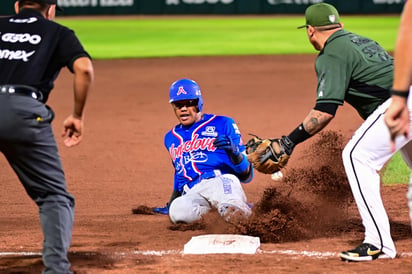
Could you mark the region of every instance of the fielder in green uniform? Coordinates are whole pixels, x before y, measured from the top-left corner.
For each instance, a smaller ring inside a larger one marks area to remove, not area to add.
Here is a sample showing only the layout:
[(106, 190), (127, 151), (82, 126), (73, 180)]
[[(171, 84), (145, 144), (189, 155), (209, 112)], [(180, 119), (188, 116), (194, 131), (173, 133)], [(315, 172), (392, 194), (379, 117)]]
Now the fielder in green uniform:
[[(365, 120), (345, 147), (342, 154), (345, 169), (365, 230), (365, 237), (363, 243), (353, 249), (339, 253), (341, 260), (350, 261), (368, 261), (380, 258), (396, 258), (396, 249), (390, 233), (390, 226), (388, 217), (382, 202), (380, 191), (380, 177), (378, 172), (396, 151), (391, 149), (390, 136), (384, 121), (384, 114), (390, 103), (390, 90), (393, 80), (393, 58), (376, 42), (366, 37), (344, 30), (337, 10), (331, 4), (319, 3), (308, 7), (305, 12), (306, 24), (298, 28), (305, 28), (309, 41), (319, 53), (316, 62), (315, 67), (318, 80), (317, 87), (316, 105), (303, 120), (301, 124), (287, 136), (282, 136), (282, 142), (288, 146), (288, 150), (290, 155), (296, 145), (306, 140), (323, 129), (334, 117), (339, 106), (346, 102), (353, 106), (361, 117)], [(396, 140), (396, 149), (401, 151), (408, 165), (412, 166), (411, 158), (407, 150), (408, 138), (400, 138)]]
[(365, 119), (381, 104), (390, 97), (389, 90), (393, 77), (393, 62), (392, 58), (385, 50), (372, 40), (347, 31), (340, 28), (331, 35), (327, 40), (323, 49), (319, 54), (315, 64), (316, 73), (318, 77), (317, 103), (322, 104), (331, 104), (335, 107), (338, 105), (343, 105), (345, 101), (354, 107), (362, 118)]

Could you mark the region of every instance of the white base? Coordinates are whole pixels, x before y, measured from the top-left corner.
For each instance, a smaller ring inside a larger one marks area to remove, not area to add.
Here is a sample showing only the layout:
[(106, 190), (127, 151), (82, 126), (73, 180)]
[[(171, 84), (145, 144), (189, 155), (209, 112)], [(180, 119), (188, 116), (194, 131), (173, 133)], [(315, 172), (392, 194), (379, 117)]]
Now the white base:
[(248, 254), (255, 254), (260, 245), (260, 241), (259, 237), (255, 237), (243, 235), (229, 234), (211, 234), (207, 235), (204, 235), (192, 237), (190, 241), (185, 244), (183, 254), (220, 254), (225, 253)]

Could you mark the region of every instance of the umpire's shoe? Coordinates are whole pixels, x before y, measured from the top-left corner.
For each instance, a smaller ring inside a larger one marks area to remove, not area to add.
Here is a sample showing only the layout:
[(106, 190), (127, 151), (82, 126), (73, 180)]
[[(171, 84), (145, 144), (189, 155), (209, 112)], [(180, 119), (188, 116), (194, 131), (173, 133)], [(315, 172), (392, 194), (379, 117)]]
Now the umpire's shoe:
[(344, 261), (360, 262), (365, 261), (371, 261), (380, 258), (390, 258), (378, 248), (371, 244), (365, 243), (363, 243), (354, 249), (346, 251), (340, 252), (339, 257)]

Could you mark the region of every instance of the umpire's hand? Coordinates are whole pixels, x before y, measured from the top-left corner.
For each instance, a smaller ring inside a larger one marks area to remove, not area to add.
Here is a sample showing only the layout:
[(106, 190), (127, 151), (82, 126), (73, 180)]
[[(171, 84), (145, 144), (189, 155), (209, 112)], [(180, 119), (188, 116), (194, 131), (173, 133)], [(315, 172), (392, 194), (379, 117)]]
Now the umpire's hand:
[(81, 118), (76, 118), (72, 115), (69, 115), (63, 123), (64, 129), (62, 135), (65, 139), (64, 138), (64, 143), (66, 147), (71, 147), (76, 145), (79, 144), (82, 139), (83, 121)]

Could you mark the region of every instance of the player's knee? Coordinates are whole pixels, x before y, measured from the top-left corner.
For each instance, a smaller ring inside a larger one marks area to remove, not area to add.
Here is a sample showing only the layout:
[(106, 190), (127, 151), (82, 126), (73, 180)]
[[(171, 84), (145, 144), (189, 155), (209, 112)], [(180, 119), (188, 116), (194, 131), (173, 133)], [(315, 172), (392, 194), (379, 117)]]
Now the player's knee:
[[(358, 163), (366, 165), (372, 166), (376, 164), (375, 155), (370, 149), (370, 147), (366, 142), (368, 141), (360, 140), (356, 142), (349, 142), (344, 148), (342, 152), (343, 163), (346, 165), (353, 163)], [(374, 168), (378, 168), (376, 167), (374, 166)]]
[(232, 218), (236, 216), (236, 218), (244, 219), (249, 218), (252, 212), (251, 208), (245, 203), (245, 204), (238, 203), (237, 205), (231, 204), (223, 204), (219, 205), (218, 210), (219, 214), (226, 220), (224, 221), (231, 221)]
[(191, 223), (195, 221), (200, 219), (200, 216), (196, 215), (194, 211), (192, 206), (188, 206), (188, 205), (184, 199), (177, 198), (171, 203), (169, 211), (169, 216), (171, 221), (176, 224), (177, 223)]
[(342, 154), (343, 163), (345, 166), (354, 162), (360, 161), (364, 161), (366, 159), (363, 157), (361, 157), (362, 153), (360, 153), (360, 151), (351, 146), (347, 146), (343, 149)]

